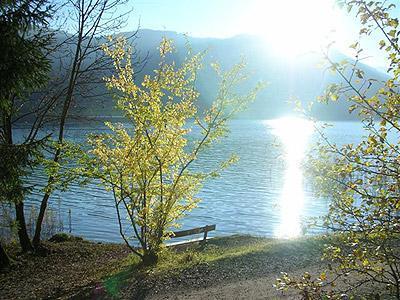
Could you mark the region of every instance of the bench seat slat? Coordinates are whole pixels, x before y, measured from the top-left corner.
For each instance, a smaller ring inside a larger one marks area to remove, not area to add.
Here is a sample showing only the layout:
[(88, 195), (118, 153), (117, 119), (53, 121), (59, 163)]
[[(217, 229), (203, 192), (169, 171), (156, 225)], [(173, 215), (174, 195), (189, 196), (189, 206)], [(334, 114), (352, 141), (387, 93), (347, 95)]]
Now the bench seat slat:
[(215, 230), (216, 226), (215, 224), (213, 225), (209, 225), (192, 229), (179, 231), (174, 232), (174, 234), (170, 237), (174, 238), (183, 237), (185, 236), (197, 234), (211, 231)]

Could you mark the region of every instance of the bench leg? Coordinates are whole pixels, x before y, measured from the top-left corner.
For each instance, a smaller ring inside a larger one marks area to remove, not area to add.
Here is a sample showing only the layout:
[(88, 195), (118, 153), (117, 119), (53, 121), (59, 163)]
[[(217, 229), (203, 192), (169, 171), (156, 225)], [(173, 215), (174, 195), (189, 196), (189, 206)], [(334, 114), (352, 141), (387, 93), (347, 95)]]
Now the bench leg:
[(203, 239), (202, 243), (205, 244), (206, 243), (208, 231), (206, 231), (205, 230)]

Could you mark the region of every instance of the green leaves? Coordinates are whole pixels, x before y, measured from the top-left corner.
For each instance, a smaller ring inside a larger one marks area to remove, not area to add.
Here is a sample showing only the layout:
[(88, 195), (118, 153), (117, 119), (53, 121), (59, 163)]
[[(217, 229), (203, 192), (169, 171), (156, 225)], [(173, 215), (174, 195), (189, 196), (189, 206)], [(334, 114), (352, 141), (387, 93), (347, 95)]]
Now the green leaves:
[(12, 1), (13, 3), (2, 4), (2, 8), (0, 11), (0, 34), (2, 38), (0, 41), (0, 49), (2, 49), (2, 54), (0, 58), (0, 80), (2, 83), (0, 89), (0, 103), (12, 100), (6, 99), (12, 95), (19, 97), (23, 97), (46, 84), (48, 79), (48, 73), (50, 70), (50, 63), (44, 52), (44, 48), (49, 45), (52, 35), (48, 30), (46, 34), (47, 20), (52, 9), (47, 7), (47, 1), (41, 1), (35, 0), (26, 5), (25, 1)]
[[(245, 66), (243, 61), (224, 72), (218, 64), (213, 64), (219, 80), (219, 91), (211, 105), (202, 112), (198, 112), (197, 104), (199, 97), (195, 84), (198, 71), (201, 67), (205, 52), (194, 54), (190, 51), (180, 66), (170, 60), (169, 55), (175, 49), (171, 40), (163, 39), (159, 47), (160, 59), (159, 68), (152, 74), (145, 75), (143, 81), (138, 85), (131, 76), (134, 72), (131, 62), (131, 50), (123, 39), (117, 39), (112, 48), (104, 46), (105, 53), (113, 59), (116, 74), (105, 79), (107, 87), (115, 93), (116, 106), (121, 110), (131, 126), (120, 124), (106, 123), (112, 133), (91, 136), (89, 140), (91, 147), (86, 165), (89, 176), (100, 179), (103, 186), (113, 192), (115, 205), (120, 219), (120, 209), (126, 214), (129, 226), (128, 234), (120, 221), (120, 232), (127, 245), (134, 238), (140, 245), (142, 251), (138, 252), (131, 247), (135, 253), (142, 257), (150, 253), (157, 255), (161, 248), (164, 240), (169, 238), (172, 227), (179, 226), (178, 220), (195, 207), (200, 199), (196, 196), (206, 179), (219, 176), (220, 172), (238, 160), (234, 155), (213, 170), (206, 172), (194, 171), (191, 167), (205, 149), (228, 133), (227, 121), (254, 99), (262, 84), (258, 84), (254, 89), (245, 94), (238, 93), (235, 88), (246, 80), (246, 75), (243, 71)], [(200, 133), (192, 138), (188, 136), (192, 130)]]
[(397, 34), (396, 30), (395, 29), (391, 29), (393, 30), (390, 30), (387, 34), (391, 37), (395, 38)]
[[(17, 145), (13, 144), (13, 137), (12, 128), (14, 120), (18, 118), (21, 107), (29, 106), (26, 96), (47, 84), (50, 63), (44, 52), (44, 48), (50, 44), (52, 35), (47, 29), (47, 22), (52, 9), (48, 5), (48, 1), (31, 1), (3, 1), (0, 10), (0, 48), (2, 53), (0, 57), (0, 114), (1, 118), (0, 135), (0, 155), (1, 159), (0, 166), (0, 201), (14, 202), (23, 200), (23, 195), (31, 190), (32, 186), (27, 182), (26, 177), (34, 168), (38, 166), (43, 158), (42, 148), (47, 143), (47, 138), (35, 140), (27, 139), (23, 144)], [(40, 110), (36, 107), (30, 113), (36, 113)], [(32, 130), (36, 129), (33, 124)]]
[(399, 24), (398, 19), (391, 19), (388, 21), (388, 25), (392, 27), (397, 28)]

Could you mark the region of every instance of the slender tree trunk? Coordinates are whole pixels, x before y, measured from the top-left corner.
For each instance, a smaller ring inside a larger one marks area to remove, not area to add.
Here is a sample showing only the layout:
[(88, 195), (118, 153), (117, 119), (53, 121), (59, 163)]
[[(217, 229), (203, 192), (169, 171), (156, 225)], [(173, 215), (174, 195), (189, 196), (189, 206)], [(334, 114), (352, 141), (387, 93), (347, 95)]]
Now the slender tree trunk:
[[(51, 195), (51, 191), (47, 191), (44, 195), (42, 199), (38, 216), (36, 223), (35, 229), (35, 233), (33, 239), (33, 244), (36, 249), (40, 246), (42, 225), (45, 214), (48, 204), (49, 199)], [(60, 146), (63, 142), (64, 134), (64, 129), (67, 116), (70, 104), (72, 101), (72, 95), (75, 84), (71, 84), (65, 101), (63, 111), (61, 117), (58, 143)], [(61, 151), (58, 147), (52, 160), (56, 163), (60, 160)], [(54, 181), (54, 177), (50, 176), (48, 180), (48, 185), (52, 185)], [(72, 71), (74, 72), (75, 67)]]
[[(23, 199), (11, 199), (14, 201), (16, 213), (16, 219), (18, 226), (18, 235), (21, 247), (23, 252), (31, 251), (33, 248), (29, 237), (27, 231), (24, 213), (24, 204)], [(6, 141), (9, 146), (13, 145), (13, 140), (12, 129), (11, 116), (6, 116), (4, 119), (4, 125), (5, 131)]]
[(0, 270), (3, 269), (8, 268), (10, 265), (10, 260), (6, 252), (1, 243), (0, 244)]
[(42, 225), (45, 214), (45, 212), (47, 208), (48, 201), (50, 196), (50, 192), (46, 192), (41, 202), (40, 208), (38, 216), (36, 223), (35, 229), (35, 233), (32, 242), (33, 242), (33, 246), (36, 250), (37, 249), (40, 247), (41, 235)]
[[(77, 75), (80, 68), (81, 62), (79, 55), (81, 52), (81, 46), (83, 30), (83, 27), (81, 27), (78, 38), (74, 59), (70, 76), (68, 86), (67, 94), (63, 105), (63, 109), (60, 118), (58, 144), (61, 145), (64, 139), (64, 133), (65, 125), (68, 114), (69, 109), (72, 101), (77, 79)], [(36, 250), (40, 246), (42, 225), (45, 213), (51, 193), (49, 190), (44, 195), (42, 199), (38, 216), (36, 223), (35, 229), (35, 233), (33, 239), (33, 244)], [(60, 148), (58, 148), (55, 153), (53, 160), (56, 164), (60, 158), (61, 152)], [(50, 176), (48, 180), (48, 185), (52, 185), (54, 180), (54, 176)], [(83, 20), (81, 26), (84, 24)]]
[[(127, 16), (127, 11), (119, 15), (114, 15), (114, 11), (125, 1), (113, 0), (114, 1), (104, 0), (88, 1), (82, 0), (77, 1), (72, 1), (77, 18), (77, 22), (76, 43), (74, 39), (75, 50), (74, 50), (72, 63), (67, 84), (67, 90), (59, 123), (58, 144), (62, 146), (64, 139), (64, 128), (79, 78), (86, 77), (81, 74), (90, 72), (94, 74), (101, 71), (105, 66), (104, 61), (100, 58), (95, 58), (95, 62), (91, 62), (90, 56), (97, 56), (97, 51), (101, 51), (98, 45), (94, 46), (96, 42), (97, 36), (102, 36), (105, 30), (107, 31), (120, 29), (123, 22), (124, 16)], [(33, 244), (36, 248), (40, 244), (42, 225), (45, 213), (51, 194), (51, 189), (44, 194), (42, 199), (38, 216), (36, 223)], [(96, 61), (100, 63), (99, 68), (90, 67), (82, 68), (82, 63), (89, 58), (89, 65), (95, 66)], [(61, 152), (58, 148), (52, 160), (57, 163), (61, 158)], [(47, 184), (50, 186), (54, 184), (54, 176), (49, 176)]]
[(150, 250), (145, 250), (142, 259), (142, 261), (145, 266), (149, 266), (156, 265), (159, 259), (159, 258), (158, 254), (154, 251)]
[(15, 203), (16, 215), (16, 220), (18, 224), (18, 234), (21, 247), (23, 252), (26, 252), (34, 250), (33, 249), (30, 239), (28, 235), (26, 225), (24, 213), (24, 205), (23, 201), (19, 201)]

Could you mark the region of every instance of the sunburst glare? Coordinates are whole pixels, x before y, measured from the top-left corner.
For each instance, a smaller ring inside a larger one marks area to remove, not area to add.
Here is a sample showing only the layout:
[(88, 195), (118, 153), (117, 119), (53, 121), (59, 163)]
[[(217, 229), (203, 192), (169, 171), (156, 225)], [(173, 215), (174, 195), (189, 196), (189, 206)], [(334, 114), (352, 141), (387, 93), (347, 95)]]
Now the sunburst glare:
[(258, 0), (253, 9), (246, 18), (248, 23), (247, 26), (252, 27), (256, 34), (264, 38), (269, 48), (273, 48), (278, 54), (288, 58), (292, 58), (309, 52), (318, 50), (327, 43), (328, 37), (331, 42), (341, 31), (341, 17), (332, 0), (305, 0), (303, 1), (291, 0), (280, 1)]

